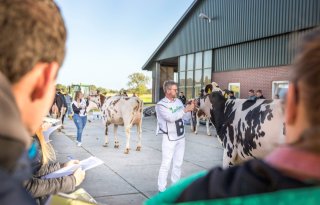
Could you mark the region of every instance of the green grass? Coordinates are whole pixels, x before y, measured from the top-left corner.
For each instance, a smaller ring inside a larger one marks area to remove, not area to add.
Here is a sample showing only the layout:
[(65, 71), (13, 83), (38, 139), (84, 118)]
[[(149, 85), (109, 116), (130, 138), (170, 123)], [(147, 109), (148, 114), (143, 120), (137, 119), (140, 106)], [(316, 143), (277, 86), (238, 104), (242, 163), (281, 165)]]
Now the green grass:
[(142, 101), (143, 100), (144, 103), (152, 103), (152, 95), (150, 94), (142, 94), (144, 95), (140, 95), (139, 97)]

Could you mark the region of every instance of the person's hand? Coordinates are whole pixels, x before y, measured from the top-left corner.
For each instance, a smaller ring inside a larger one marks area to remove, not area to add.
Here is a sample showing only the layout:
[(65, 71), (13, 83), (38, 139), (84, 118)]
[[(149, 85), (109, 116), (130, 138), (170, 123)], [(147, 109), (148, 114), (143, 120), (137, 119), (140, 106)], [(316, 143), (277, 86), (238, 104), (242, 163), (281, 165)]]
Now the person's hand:
[(185, 110), (185, 112), (189, 112), (194, 110), (195, 105), (193, 101), (192, 103), (186, 105)]
[(80, 185), (84, 179), (85, 177), (85, 171), (82, 170), (82, 168), (78, 168), (73, 174), (74, 178), (75, 176), (76, 182), (76, 186)]
[(65, 163), (64, 163), (62, 167), (66, 167), (74, 164), (78, 164), (81, 162), (78, 160), (71, 160), (69, 161)]

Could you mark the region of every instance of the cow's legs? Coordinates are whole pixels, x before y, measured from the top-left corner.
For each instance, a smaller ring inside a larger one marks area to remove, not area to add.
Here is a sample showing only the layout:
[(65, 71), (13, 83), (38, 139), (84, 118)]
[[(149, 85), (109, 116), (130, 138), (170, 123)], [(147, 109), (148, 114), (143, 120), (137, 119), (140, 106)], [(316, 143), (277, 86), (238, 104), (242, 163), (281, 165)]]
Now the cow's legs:
[(199, 125), (200, 123), (200, 119), (197, 115), (196, 117), (196, 121), (195, 132), (193, 133), (197, 134)]
[(194, 123), (195, 125), (194, 120), (194, 115), (193, 117), (194, 113), (195, 112), (191, 111), (191, 115), (190, 126), (192, 132), (195, 132), (195, 130)]
[(107, 123), (106, 122), (105, 129), (105, 143), (102, 145), (105, 147), (107, 147), (109, 142), (108, 141), (108, 128), (109, 124)]
[(123, 153), (128, 154), (129, 153), (130, 147), (130, 143), (129, 145), (130, 141), (130, 133), (131, 125), (127, 126), (126, 127), (126, 123), (125, 125), (124, 128), (125, 126), (126, 140), (126, 145), (125, 152)]
[(206, 118), (206, 122), (207, 134), (209, 136), (211, 136), (210, 128), (209, 124), (209, 120), (210, 119)]
[(237, 149), (235, 148), (231, 150), (228, 150), (228, 148), (224, 148), (223, 157), (223, 167), (225, 168), (230, 167), (234, 165), (235, 165), (237, 154)]
[(142, 122), (140, 121), (137, 125), (137, 133), (138, 141), (136, 151), (140, 151), (142, 146), (141, 141), (142, 126), (141, 128), (142, 124)]
[(114, 139), (115, 137), (114, 141), (115, 139), (114, 144), (115, 142), (114, 147), (115, 148), (119, 148), (119, 143), (117, 133), (118, 125), (115, 125), (114, 123)]

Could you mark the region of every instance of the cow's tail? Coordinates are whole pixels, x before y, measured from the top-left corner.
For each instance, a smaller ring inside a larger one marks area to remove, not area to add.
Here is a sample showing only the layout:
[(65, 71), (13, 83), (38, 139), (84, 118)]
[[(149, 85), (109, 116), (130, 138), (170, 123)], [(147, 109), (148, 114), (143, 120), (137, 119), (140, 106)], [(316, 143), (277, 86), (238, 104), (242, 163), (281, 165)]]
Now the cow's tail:
[(142, 124), (143, 112), (143, 108), (144, 104), (142, 100), (140, 100), (138, 107), (138, 111), (140, 115), (139, 124), (138, 126), (140, 127), (140, 130), (142, 130)]

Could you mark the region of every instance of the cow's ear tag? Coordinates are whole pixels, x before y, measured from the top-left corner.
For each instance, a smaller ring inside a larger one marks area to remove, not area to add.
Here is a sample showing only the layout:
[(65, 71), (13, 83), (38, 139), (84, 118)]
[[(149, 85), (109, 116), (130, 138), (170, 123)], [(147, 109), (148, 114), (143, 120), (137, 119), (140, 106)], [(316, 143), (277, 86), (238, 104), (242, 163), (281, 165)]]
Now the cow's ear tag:
[(211, 89), (208, 89), (208, 94), (212, 93), (211, 92)]

